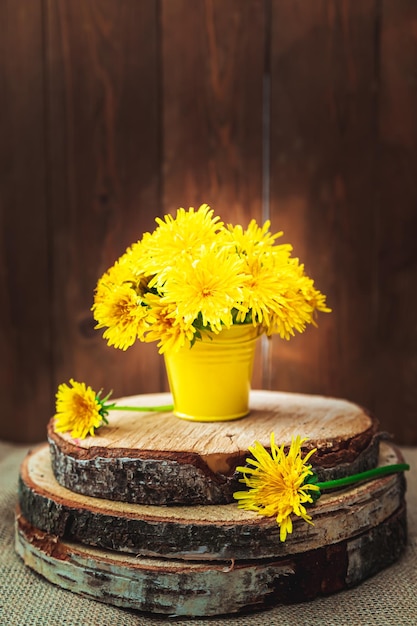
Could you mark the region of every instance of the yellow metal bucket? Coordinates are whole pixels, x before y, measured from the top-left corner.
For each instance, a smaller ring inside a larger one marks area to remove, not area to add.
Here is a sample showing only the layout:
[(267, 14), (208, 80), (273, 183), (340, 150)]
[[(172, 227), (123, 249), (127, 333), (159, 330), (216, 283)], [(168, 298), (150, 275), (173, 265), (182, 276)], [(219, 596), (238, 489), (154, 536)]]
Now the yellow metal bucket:
[(199, 421), (225, 421), (241, 418), (249, 413), (249, 396), (256, 342), (261, 331), (251, 325), (235, 325), (216, 334), (196, 341), (192, 348), (183, 348), (176, 352), (171, 351), (164, 354), (169, 384), (173, 397), (175, 415), (183, 419)]

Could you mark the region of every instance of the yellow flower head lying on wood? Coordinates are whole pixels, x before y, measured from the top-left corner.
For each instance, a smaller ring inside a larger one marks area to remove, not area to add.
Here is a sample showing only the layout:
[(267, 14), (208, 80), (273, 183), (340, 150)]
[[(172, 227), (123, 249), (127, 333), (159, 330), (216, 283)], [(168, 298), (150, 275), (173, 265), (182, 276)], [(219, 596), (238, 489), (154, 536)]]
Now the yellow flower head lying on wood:
[(112, 393), (111, 390), (104, 398), (100, 398), (102, 391), (96, 392), (84, 383), (70, 379), (70, 386), (65, 383), (59, 385), (56, 395), (56, 413), (54, 417), (54, 430), (61, 433), (70, 432), (72, 438), (85, 439), (88, 435), (95, 436), (95, 430), (104, 424), (108, 424), (107, 416), (110, 410), (152, 412), (167, 412), (173, 409), (172, 405), (146, 407), (142, 406), (122, 406), (108, 401)]
[(301, 453), (301, 446), (305, 440), (298, 436), (292, 441), (288, 454), (285, 454), (284, 445), (278, 447), (275, 443), (274, 432), (270, 435), (271, 454), (257, 441), (249, 450), (255, 458), (248, 458), (246, 462), (254, 467), (238, 467), (236, 471), (243, 472), (243, 478), (239, 481), (246, 484), (249, 490), (234, 493), (234, 498), (238, 500), (239, 508), (254, 511), (268, 517), (275, 516), (280, 529), (280, 541), (285, 541), (287, 534), (292, 532), (292, 513), (303, 518), (307, 522), (311, 524), (311, 517), (307, 514), (304, 503), (313, 503), (313, 496), (308, 492), (319, 492), (319, 488), (315, 484), (310, 484), (305, 480), (310, 476), (314, 476), (310, 466), (306, 463), (309, 458), (316, 450), (312, 450), (302, 460)]
[(317, 449), (310, 450), (302, 459), (301, 448), (306, 439), (302, 439), (298, 436), (292, 440), (288, 453), (285, 455), (285, 446), (278, 447), (275, 443), (274, 433), (271, 433), (270, 440), (271, 454), (257, 441), (249, 450), (254, 458), (249, 458), (245, 461), (254, 467), (237, 467), (236, 470), (244, 475), (240, 482), (245, 483), (248, 489), (244, 491), (238, 491), (233, 494), (238, 503), (239, 508), (256, 512), (267, 517), (275, 516), (280, 529), (280, 540), (285, 541), (288, 534), (292, 533), (293, 526), (291, 515), (297, 515), (313, 526), (312, 518), (308, 515), (304, 504), (313, 504), (322, 496), (321, 491), (328, 489), (334, 489), (372, 479), (380, 476), (408, 470), (409, 464), (398, 464), (382, 466), (346, 477), (322, 482), (318, 482), (311, 465), (306, 463)]
[(88, 434), (93, 435), (96, 428), (100, 427), (103, 422), (107, 423), (107, 412), (105, 408), (105, 402), (108, 398), (100, 399), (100, 393), (96, 394), (90, 386), (86, 386), (84, 382), (80, 383), (70, 378), (70, 387), (65, 383), (59, 385), (56, 398), (55, 432), (64, 432), (71, 431), (72, 438), (85, 438)]
[(269, 220), (260, 227), (253, 219), (245, 230), (240, 226), (224, 225), (208, 205), (204, 204), (197, 210), (179, 208), (175, 217), (167, 214), (164, 219), (156, 218), (157, 226), (152, 233), (146, 233), (123, 254), (104, 274), (98, 281), (92, 308), (98, 329), (104, 329), (103, 336), (111, 346), (125, 350), (137, 341), (157, 341), (161, 352), (192, 345), (206, 333), (216, 333), (235, 324), (252, 324), (268, 335), (276, 333), (287, 340), (297, 332), (303, 332), (308, 324), (314, 324), (317, 311), (328, 312), (325, 296), (315, 288), (313, 280), (305, 274), (304, 267), (297, 258), (291, 256), (292, 245), (275, 243), (283, 233), (271, 233)]

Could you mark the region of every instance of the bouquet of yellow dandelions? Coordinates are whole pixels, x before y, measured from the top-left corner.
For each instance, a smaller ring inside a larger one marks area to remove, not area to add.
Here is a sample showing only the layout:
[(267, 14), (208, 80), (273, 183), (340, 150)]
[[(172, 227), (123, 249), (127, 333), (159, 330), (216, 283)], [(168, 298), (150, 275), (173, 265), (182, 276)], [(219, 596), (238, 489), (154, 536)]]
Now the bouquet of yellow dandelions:
[(245, 231), (241, 226), (224, 225), (205, 203), (198, 210), (178, 208), (175, 218), (170, 215), (155, 219), (158, 225), (152, 233), (145, 233), (140, 241), (133, 244), (98, 281), (92, 310), (99, 329), (104, 328), (104, 337), (109, 344), (124, 351), (136, 341), (157, 341), (160, 352), (191, 345), (207, 333), (216, 333), (235, 324), (251, 324), (269, 335), (276, 333), (286, 339), (305, 330), (307, 324), (313, 323), (317, 311), (328, 312), (324, 295), (314, 287), (314, 281), (306, 275), (298, 259), (291, 257), (292, 245), (275, 243), (283, 232), (271, 234), (269, 220), (261, 228), (253, 219)]

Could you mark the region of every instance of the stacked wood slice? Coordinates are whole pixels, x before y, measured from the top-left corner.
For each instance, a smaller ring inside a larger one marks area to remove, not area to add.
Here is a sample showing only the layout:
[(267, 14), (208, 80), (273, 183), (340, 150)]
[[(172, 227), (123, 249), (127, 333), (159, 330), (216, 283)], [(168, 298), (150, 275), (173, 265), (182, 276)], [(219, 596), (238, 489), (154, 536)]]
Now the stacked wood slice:
[[(405, 480), (401, 472), (324, 494), (309, 510), (314, 526), (295, 517), (293, 533), (281, 543), (276, 520), (238, 509), (232, 493), (243, 488), (235, 467), (245, 464), (249, 447), (257, 440), (268, 448), (272, 430), (277, 444), (290, 444), (293, 436), (306, 437), (303, 451), (318, 448), (310, 460), (321, 481), (341, 477), (377, 466), (401, 462), (398, 451), (379, 434), (377, 420), (354, 403), (331, 398), (255, 390), (251, 395), (251, 411), (248, 417), (233, 422), (203, 423), (183, 421), (168, 413), (112, 411), (110, 425), (100, 429), (96, 437), (75, 441), (67, 434), (55, 434), (52, 421), (48, 429), (49, 442), (30, 453), (22, 464), (19, 485), (19, 507), (16, 519), (16, 549), (27, 565), (61, 587), (114, 605), (173, 616), (208, 616), (255, 610), (273, 605), (307, 600), (354, 586), (398, 559), (406, 543)], [(168, 393), (123, 398), (119, 403), (146, 406), (169, 403)]]

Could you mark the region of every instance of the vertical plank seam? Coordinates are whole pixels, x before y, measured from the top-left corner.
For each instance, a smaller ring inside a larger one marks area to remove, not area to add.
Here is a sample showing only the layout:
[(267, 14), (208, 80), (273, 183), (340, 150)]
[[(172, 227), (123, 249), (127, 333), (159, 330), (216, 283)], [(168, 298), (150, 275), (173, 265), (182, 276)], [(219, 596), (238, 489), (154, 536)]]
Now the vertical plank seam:
[[(381, 41), (382, 19), (382, 0), (375, 0), (375, 4), (374, 39), (373, 43), (374, 49), (374, 74), (373, 97), (373, 118), (374, 122), (372, 131), (373, 139), (373, 173), (374, 183), (373, 187), (374, 191), (373, 216), (374, 233), (373, 246), (373, 266), (372, 270), (374, 282), (373, 305), (374, 329), (373, 345), (374, 357), (377, 356), (378, 337), (380, 321), (380, 278), (379, 255), (381, 236), (380, 218), (381, 204), (381, 197), (379, 181), (380, 175), (380, 98), (381, 76)], [(378, 371), (374, 366), (372, 383), (371, 398), (372, 406), (376, 406), (376, 396), (378, 388)]]
[[(43, 107), (43, 151), (45, 167), (44, 178), (45, 214), (47, 248), (46, 252), (47, 256), (47, 282), (48, 304), (48, 338), (49, 356), (48, 360), (49, 366), (49, 398), (54, 398), (55, 372), (55, 355), (53, 347), (54, 339), (54, 318), (53, 314), (54, 308), (53, 304), (54, 292), (53, 257), (54, 248), (53, 241), (54, 235), (52, 215), (51, 185), (50, 170), (50, 131), (49, 124), (50, 120), (49, 101), (48, 96), (50, 89), (48, 56), (48, 17), (49, 13), (48, 0), (42, 0), (40, 5), (41, 11), (42, 61), (43, 70), (42, 75)], [(51, 410), (52, 412), (52, 400), (50, 400)]]
[[(262, 194), (261, 205), (262, 223), (270, 219), (270, 169), (271, 165), (270, 158), (271, 132), (271, 16), (271, 0), (264, 0), (264, 53), (263, 66), (262, 89), (262, 161), (261, 165), (262, 171)], [(271, 343), (264, 334), (261, 340), (262, 387), (269, 390), (271, 382)]]
[[(155, 43), (156, 55), (157, 81), (156, 87), (157, 107), (157, 162), (158, 160), (157, 185), (158, 189), (157, 194), (158, 210), (158, 214), (160, 214), (164, 196), (164, 187), (163, 164), (165, 162), (164, 155), (164, 142), (163, 129), (164, 109), (163, 86), (164, 85), (163, 74), (164, 69), (162, 60), (163, 58), (163, 43), (162, 36), (163, 28), (162, 24), (163, 8), (163, 0), (156, 0), (155, 5), (155, 21), (156, 25), (155, 32), (156, 41)], [(159, 376), (159, 388), (162, 392), (168, 390), (164, 360), (163, 358), (158, 358)]]

